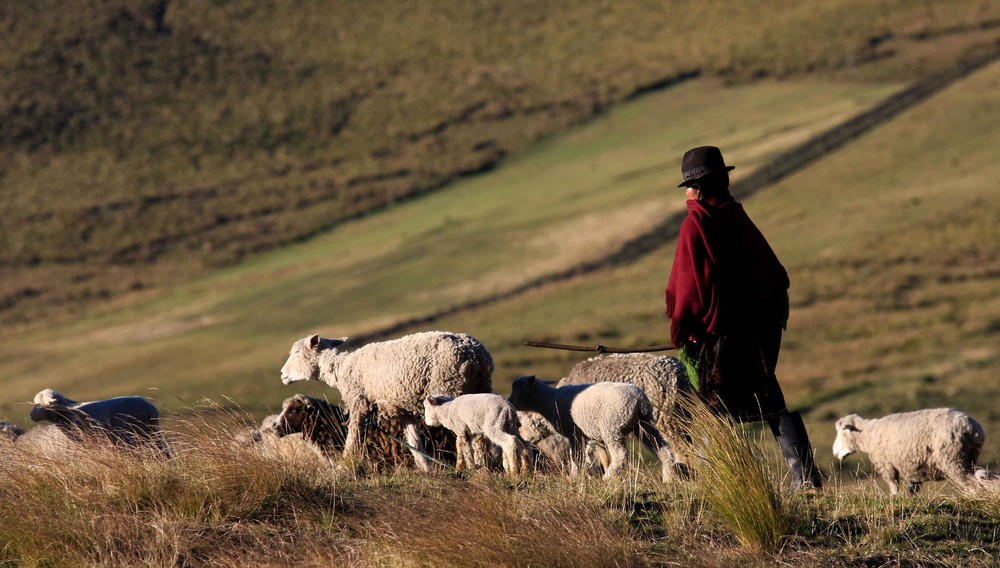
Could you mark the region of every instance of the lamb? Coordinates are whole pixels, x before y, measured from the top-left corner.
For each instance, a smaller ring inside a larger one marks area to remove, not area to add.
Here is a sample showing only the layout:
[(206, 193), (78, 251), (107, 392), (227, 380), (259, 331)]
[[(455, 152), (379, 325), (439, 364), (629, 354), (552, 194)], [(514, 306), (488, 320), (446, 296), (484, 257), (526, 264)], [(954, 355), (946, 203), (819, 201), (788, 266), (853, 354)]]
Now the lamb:
[[(672, 481), (675, 463), (670, 446), (653, 424), (652, 405), (641, 389), (633, 384), (606, 382), (555, 387), (552, 382), (539, 380), (534, 376), (522, 376), (513, 382), (509, 400), (517, 410), (538, 412), (555, 427), (558, 432), (569, 439), (571, 456), (579, 456), (585, 439), (604, 443), (611, 458), (603, 479), (609, 479), (618, 473), (624, 463), (627, 452), (626, 439), (629, 434), (636, 434), (642, 443), (655, 453), (661, 462), (661, 473), (664, 481)], [(575, 459), (570, 470), (576, 472)]]
[(919, 492), (922, 482), (947, 479), (967, 490), (976, 488), (975, 467), (985, 440), (984, 431), (980, 424), (964, 412), (947, 408), (939, 408), (892, 414), (877, 419), (865, 419), (856, 414), (844, 416), (836, 422), (836, 438), (833, 445), (833, 453), (840, 461), (855, 451), (868, 453), (874, 469), (888, 485), (891, 494), (898, 494), (900, 483), (906, 483), (911, 494)]
[[(603, 382), (621, 382), (635, 385), (642, 389), (653, 405), (654, 424), (669, 442), (675, 451), (685, 447), (689, 437), (684, 426), (688, 418), (683, 406), (679, 402), (682, 397), (694, 392), (682, 361), (674, 357), (656, 355), (648, 353), (598, 355), (577, 363), (557, 385), (584, 384)], [(682, 456), (676, 456), (678, 460), (678, 470), (686, 470)]]
[(475, 444), (473, 437), (481, 435), (502, 449), (502, 462), (504, 470), (511, 475), (527, 470), (528, 462), (525, 455), (525, 445), (518, 432), (519, 424), (517, 413), (511, 403), (499, 395), (487, 393), (461, 395), (455, 398), (442, 395), (433, 395), (426, 398), (424, 402), (425, 423), (429, 426), (441, 425), (456, 434), (457, 438), (463, 440), (461, 446), (464, 452), (463, 461), (467, 466), (485, 462), (485, 455), (475, 459), (472, 449)]
[(358, 456), (361, 448), (359, 443), (362, 427), (375, 407), (379, 413), (402, 421), (415, 463), (422, 469), (429, 470), (430, 462), (424, 452), (424, 438), (418, 427), (424, 398), (438, 393), (450, 396), (475, 393), (489, 393), (492, 389), (493, 358), (482, 343), (469, 335), (440, 331), (418, 333), (387, 341), (372, 343), (351, 352), (343, 352), (338, 349), (348, 338), (330, 339), (312, 335), (295, 342), (281, 371), (281, 377), (284, 384), (302, 380), (322, 380), (339, 391), (348, 411), (348, 429), (344, 444), (345, 456)]
[(53, 389), (45, 389), (36, 394), (30, 416), (33, 421), (50, 421), (70, 437), (76, 439), (83, 435), (103, 436), (112, 441), (130, 447), (144, 446), (154, 448), (167, 458), (172, 456), (160, 431), (159, 412), (155, 406), (143, 397), (126, 396), (81, 403), (67, 398)]

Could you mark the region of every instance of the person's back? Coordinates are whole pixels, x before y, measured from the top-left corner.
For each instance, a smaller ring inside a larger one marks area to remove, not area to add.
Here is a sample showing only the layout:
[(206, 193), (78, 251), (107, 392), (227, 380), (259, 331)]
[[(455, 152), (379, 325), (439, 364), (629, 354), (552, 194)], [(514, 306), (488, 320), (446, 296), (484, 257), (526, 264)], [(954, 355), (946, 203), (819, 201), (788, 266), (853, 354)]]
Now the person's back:
[(729, 191), (729, 171), (735, 168), (726, 165), (719, 149), (710, 145), (689, 150), (682, 160), (683, 181), (678, 187), (687, 187), (689, 214), (682, 224), (665, 297), (673, 342), (681, 348), (680, 357), (685, 363), (701, 398), (716, 412), (725, 413), (740, 421), (767, 420), (794, 474), (793, 487), (809, 484), (819, 488), (821, 479), (814, 465), (807, 435), (799, 413), (789, 413), (775, 374), (782, 333), (788, 318), (788, 275), (763, 235)]

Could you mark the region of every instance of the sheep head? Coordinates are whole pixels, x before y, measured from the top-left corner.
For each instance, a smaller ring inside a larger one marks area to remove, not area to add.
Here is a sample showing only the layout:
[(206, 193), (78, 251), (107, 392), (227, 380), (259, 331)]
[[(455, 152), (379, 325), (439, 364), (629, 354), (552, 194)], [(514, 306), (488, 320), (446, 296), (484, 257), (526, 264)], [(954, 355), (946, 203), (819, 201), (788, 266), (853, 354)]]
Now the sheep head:
[(855, 441), (856, 433), (861, 431), (858, 427), (858, 423), (861, 419), (860, 415), (854, 414), (842, 417), (837, 421), (835, 426), (837, 434), (836, 438), (833, 444), (833, 454), (840, 460), (842, 460), (852, 453), (859, 451)]
[(437, 426), (441, 424), (440, 417), (437, 408), (441, 405), (454, 399), (451, 397), (440, 395), (432, 395), (425, 398), (424, 403), (424, 411), (425, 423), (429, 426)]
[(319, 359), (321, 352), (328, 350), (334, 350), (346, 341), (346, 337), (334, 339), (321, 338), (317, 333), (296, 341), (292, 346), (289, 355), (281, 370), (281, 379), (284, 384), (305, 380), (319, 380), (321, 373)]

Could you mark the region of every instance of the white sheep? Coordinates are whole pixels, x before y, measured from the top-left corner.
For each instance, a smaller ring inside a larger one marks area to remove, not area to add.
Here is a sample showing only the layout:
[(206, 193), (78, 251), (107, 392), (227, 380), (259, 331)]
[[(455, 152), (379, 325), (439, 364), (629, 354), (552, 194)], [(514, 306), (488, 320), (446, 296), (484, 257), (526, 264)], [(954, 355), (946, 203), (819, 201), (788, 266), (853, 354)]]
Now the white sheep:
[(248, 428), (234, 437), (231, 446), (234, 450), (250, 448), (264, 457), (280, 461), (306, 463), (316, 463), (320, 465), (329, 465), (330, 461), (317, 446), (307, 440), (300, 434), (279, 436), (273, 427), (278, 414), (271, 414), (262, 419), (259, 426)]
[(33, 427), (25, 431), (13, 441), (10, 447), (23, 455), (46, 457), (53, 459), (65, 459), (68, 452), (81, 448), (80, 443), (67, 435), (64, 429), (54, 424), (47, 424)]
[(627, 437), (632, 433), (660, 459), (663, 481), (673, 480), (675, 462), (670, 446), (653, 424), (652, 406), (642, 389), (632, 384), (607, 382), (554, 387), (552, 382), (539, 380), (534, 376), (523, 376), (513, 382), (509, 400), (517, 410), (538, 412), (552, 424), (557, 431), (568, 438), (573, 459), (571, 471), (576, 472), (576, 459), (582, 455), (586, 440), (604, 443), (611, 457), (603, 478), (608, 479), (615, 475), (624, 464), (627, 453)]
[(295, 342), (281, 371), (282, 381), (286, 384), (303, 380), (322, 380), (339, 391), (348, 411), (349, 421), (344, 451), (347, 456), (359, 456), (361, 427), (376, 406), (379, 414), (403, 420), (408, 445), (419, 468), (430, 469), (430, 461), (424, 453), (424, 439), (418, 428), (424, 398), (437, 393), (458, 397), (463, 394), (492, 392), (493, 358), (481, 342), (470, 336), (459, 333), (433, 331), (413, 334), (392, 340), (368, 344), (352, 352), (343, 352), (338, 349), (348, 338), (328, 339), (312, 335)]
[(938, 408), (891, 414), (881, 418), (865, 419), (855, 414), (844, 416), (836, 422), (836, 438), (833, 445), (833, 453), (840, 460), (855, 452), (867, 453), (875, 471), (886, 482), (892, 494), (898, 493), (900, 483), (907, 483), (910, 493), (918, 493), (923, 481), (938, 481), (946, 479), (965, 489), (972, 489), (976, 486), (975, 467), (985, 440), (984, 431), (980, 424), (964, 412), (947, 408)]
[(36, 394), (30, 416), (33, 421), (48, 421), (63, 429), (64, 433), (74, 438), (84, 435), (102, 436), (130, 447), (145, 446), (157, 449), (164, 457), (170, 457), (171, 453), (160, 431), (159, 412), (151, 402), (140, 396), (126, 396), (81, 403), (67, 398), (53, 389), (45, 389)]
[[(693, 389), (682, 362), (678, 358), (647, 353), (601, 354), (580, 362), (571, 368), (567, 376), (558, 382), (557, 386), (572, 384), (589, 384), (603, 382), (621, 382), (635, 385), (642, 389), (653, 406), (654, 425), (668, 441), (675, 452), (685, 447), (689, 437), (684, 426), (688, 419), (684, 407), (680, 402), (681, 398), (692, 393)], [(686, 470), (685, 460), (682, 455), (676, 454), (678, 471)]]
[(443, 395), (433, 395), (426, 398), (424, 402), (425, 423), (429, 426), (441, 425), (455, 433), (458, 439), (464, 440), (461, 446), (464, 452), (463, 461), (467, 466), (486, 461), (485, 456), (473, 456), (473, 450), (475, 445), (474, 437), (482, 436), (502, 449), (502, 462), (504, 470), (511, 475), (527, 470), (528, 462), (525, 455), (525, 445), (518, 432), (519, 424), (517, 412), (508, 400), (499, 395), (489, 393), (464, 394), (455, 398)]

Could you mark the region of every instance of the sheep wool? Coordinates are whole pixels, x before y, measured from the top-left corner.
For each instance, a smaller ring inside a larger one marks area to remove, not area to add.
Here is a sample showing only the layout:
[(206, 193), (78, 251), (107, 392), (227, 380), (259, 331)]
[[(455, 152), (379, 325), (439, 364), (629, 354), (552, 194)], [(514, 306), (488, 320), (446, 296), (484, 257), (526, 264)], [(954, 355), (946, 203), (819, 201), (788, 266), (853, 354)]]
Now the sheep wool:
[[(559, 381), (558, 385), (583, 384), (605, 382), (619, 382), (635, 385), (645, 393), (653, 407), (654, 424), (670, 443), (675, 452), (685, 447), (688, 435), (684, 426), (687, 416), (683, 406), (679, 403), (681, 398), (694, 392), (683, 363), (678, 358), (647, 353), (603, 354), (584, 360), (572, 367), (567, 376)], [(686, 461), (679, 453), (675, 456), (682, 463)]]
[(419, 467), (429, 470), (430, 462), (424, 455), (424, 439), (417, 426), (425, 398), (434, 394), (455, 395), (490, 392), (492, 388), (493, 358), (480, 341), (466, 334), (438, 331), (418, 333), (387, 341), (372, 343), (351, 352), (338, 350), (347, 338), (328, 339), (312, 335), (295, 342), (281, 371), (282, 381), (286, 384), (302, 380), (322, 380), (339, 391), (348, 411), (349, 420), (344, 452), (350, 455), (359, 455), (361, 427), (376, 406), (379, 414), (389, 417), (399, 416), (405, 425), (407, 442)]
[(124, 396), (82, 403), (69, 399), (53, 389), (45, 389), (36, 394), (30, 416), (33, 421), (48, 421), (59, 427), (68, 435), (75, 437), (82, 435), (108, 439), (128, 447), (149, 447), (155, 449), (164, 457), (171, 458), (171, 452), (160, 430), (159, 411), (151, 402), (140, 396)]
[(526, 470), (528, 462), (525, 458), (525, 445), (518, 432), (519, 424), (517, 413), (512, 404), (499, 395), (488, 393), (464, 394), (456, 398), (442, 395), (434, 395), (426, 398), (424, 402), (425, 423), (430, 426), (442, 425), (463, 439), (463, 450), (462, 463), (471, 468), (477, 463), (486, 463), (486, 457), (482, 455), (475, 457), (473, 450), (475, 436), (482, 436), (501, 448), (503, 469), (511, 476)]
[(892, 494), (898, 493), (900, 484), (905, 483), (911, 493), (918, 493), (923, 482), (949, 480), (965, 490), (975, 489), (978, 484), (975, 478), (976, 464), (985, 440), (985, 434), (981, 425), (966, 413), (948, 408), (939, 408), (892, 414), (880, 418), (866, 419), (856, 414), (844, 416), (836, 422), (836, 438), (833, 445), (833, 454), (841, 460), (853, 452), (867, 453), (874, 469), (888, 486)]
[(624, 464), (627, 452), (626, 439), (632, 433), (661, 460), (661, 473), (665, 482), (673, 479), (674, 459), (672, 449), (653, 424), (652, 406), (642, 389), (632, 384), (607, 382), (592, 384), (565, 385), (558, 387), (532, 376), (524, 376), (515, 380), (512, 385), (510, 401), (517, 410), (537, 412), (550, 422), (558, 432), (568, 438), (573, 462), (570, 470), (576, 472), (576, 458), (580, 456), (586, 440), (605, 443), (610, 457), (610, 463), (604, 474), (605, 479), (613, 477)]

